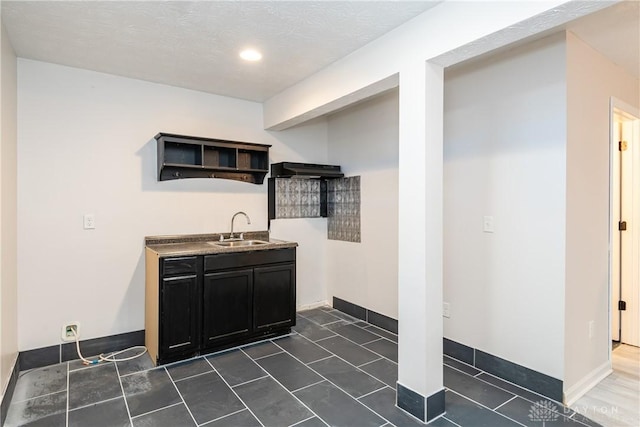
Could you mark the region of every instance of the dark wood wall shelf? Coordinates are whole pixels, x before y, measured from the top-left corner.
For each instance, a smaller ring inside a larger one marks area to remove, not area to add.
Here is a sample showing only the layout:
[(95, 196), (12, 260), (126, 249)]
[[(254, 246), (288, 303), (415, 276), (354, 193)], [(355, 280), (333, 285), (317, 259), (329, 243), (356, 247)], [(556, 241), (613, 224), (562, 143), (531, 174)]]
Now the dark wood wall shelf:
[(158, 181), (188, 178), (216, 178), (229, 179), (258, 184), (262, 184), (269, 169), (269, 151), (270, 145), (188, 136), (164, 133), (160, 133), (154, 137), (157, 141), (158, 159)]

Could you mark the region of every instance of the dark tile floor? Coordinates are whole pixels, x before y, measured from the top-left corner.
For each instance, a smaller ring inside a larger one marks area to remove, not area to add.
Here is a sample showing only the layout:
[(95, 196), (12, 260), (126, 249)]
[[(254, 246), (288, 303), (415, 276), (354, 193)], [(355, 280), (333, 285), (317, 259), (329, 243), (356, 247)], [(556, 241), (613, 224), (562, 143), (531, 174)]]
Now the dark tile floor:
[[(77, 361), (21, 372), (7, 416), (5, 426), (167, 426), (173, 427), (203, 425), (212, 427), (239, 426), (414, 426), (423, 425), (395, 406), (395, 384), (397, 380), (397, 336), (327, 307), (299, 313), (297, 324), (291, 335), (154, 369), (148, 355), (128, 362), (108, 363), (86, 367)], [(502, 426), (597, 425), (561, 405), (445, 356), (444, 371), (446, 414), (429, 424), (435, 426)]]

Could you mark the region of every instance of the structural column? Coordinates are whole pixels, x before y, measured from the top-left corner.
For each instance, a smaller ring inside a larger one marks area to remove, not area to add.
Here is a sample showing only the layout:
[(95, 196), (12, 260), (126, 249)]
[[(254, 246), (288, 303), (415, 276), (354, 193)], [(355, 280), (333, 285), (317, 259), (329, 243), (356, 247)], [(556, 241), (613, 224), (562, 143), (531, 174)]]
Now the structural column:
[(420, 61), (404, 67), (400, 72), (399, 87), (399, 273), (398, 281), (399, 327), (399, 362), (397, 392), (397, 405), (421, 420), (428, 421), (444, 413), (444, 398), (442, 356), (443, 326), (442, 317), (443, 253), (443, 68)]

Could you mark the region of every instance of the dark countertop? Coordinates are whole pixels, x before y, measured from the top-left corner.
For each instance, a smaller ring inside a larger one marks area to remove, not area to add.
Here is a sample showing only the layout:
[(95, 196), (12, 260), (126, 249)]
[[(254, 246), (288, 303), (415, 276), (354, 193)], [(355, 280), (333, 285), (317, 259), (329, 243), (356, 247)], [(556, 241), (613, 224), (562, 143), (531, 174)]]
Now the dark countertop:
[[(267, 250), (286, 248), (294, 248), (298, 246), (297, 242), (286, 241), (270, 238), (268, 231), (261, 231), (257, 232), (244, 232), (244, 240), (261, 240), (269, 243), (260, 245), (239, 247), (225, 247), (216, 245), (208, 242), (219, 242), (221, 234), (227, 240), (230, 233), (199, 234), (187, 235), (161, 236), (149, 236), (145, 237), (145, 244), (147, 249), (154, 252), (160, 257), (196, 255), (205, 255)], [(236, 233), (237, 237), (241, 233)]]

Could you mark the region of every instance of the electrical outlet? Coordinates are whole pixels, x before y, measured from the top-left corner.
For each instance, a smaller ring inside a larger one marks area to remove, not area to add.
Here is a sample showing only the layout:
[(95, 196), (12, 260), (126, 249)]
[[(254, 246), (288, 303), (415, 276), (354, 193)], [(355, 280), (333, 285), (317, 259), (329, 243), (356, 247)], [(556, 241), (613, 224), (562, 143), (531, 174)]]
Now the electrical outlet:
[(443, 302), (443, 308), (442, 313), (443, 317), (450, 318), (450, 303), (446, 302)]
[[(76, 321), (74, 322), (70, 322), (62, 325), (61, 335), (62, 341), (68, 342), (69, 341), (76, 341), (76, 336), (79, 337), (80, 335), (80, 322)], [(73, 331), (75, 328), (76, 334), (74, 335)]]
[(95, 229), (95, 215), (93, 214), (84, 214), (83, 219), (84, 229)]
[(589, 339), (593, 339), (594, 335), (595, 326), (595, 322), (596, 321), (592, 320), (588, 322), (588, 335)]
[(493, 216), (484, 216), (483, 219), (483, 232), (488, 233), (493, 233), (494, 231), (494, 220)]

